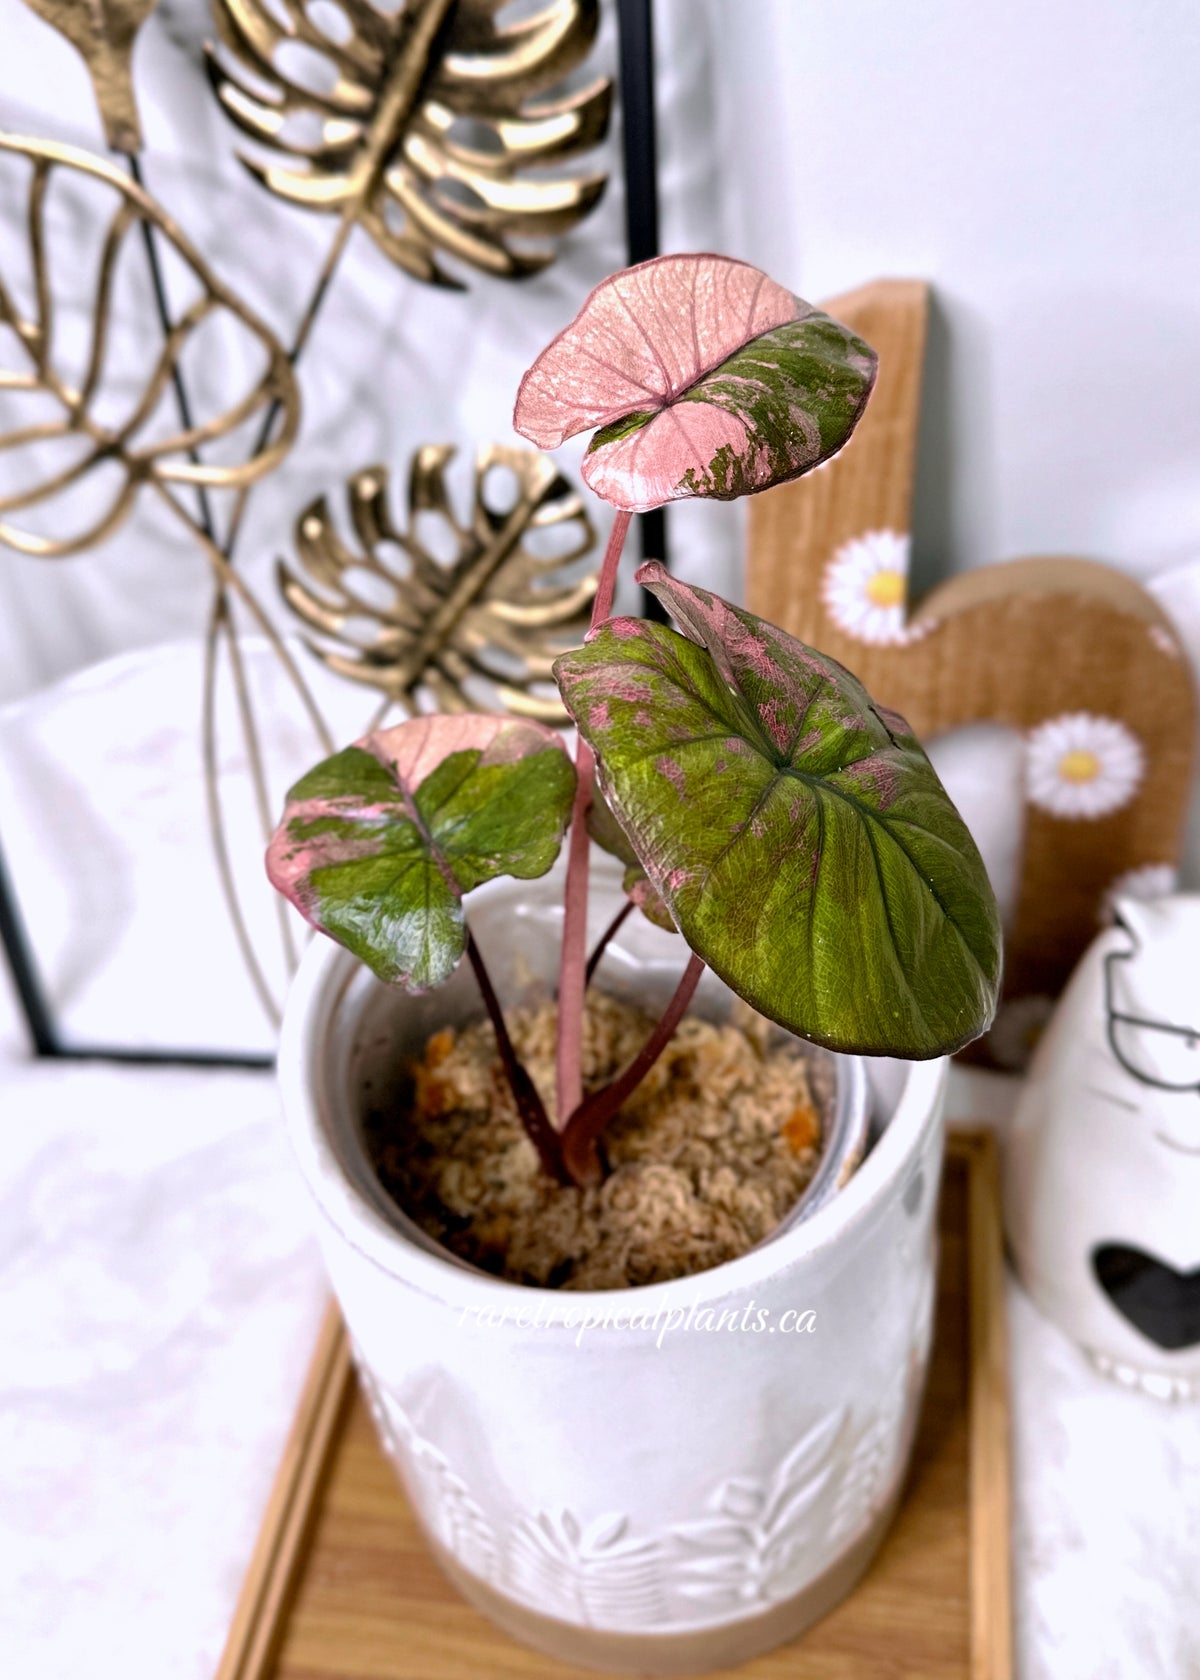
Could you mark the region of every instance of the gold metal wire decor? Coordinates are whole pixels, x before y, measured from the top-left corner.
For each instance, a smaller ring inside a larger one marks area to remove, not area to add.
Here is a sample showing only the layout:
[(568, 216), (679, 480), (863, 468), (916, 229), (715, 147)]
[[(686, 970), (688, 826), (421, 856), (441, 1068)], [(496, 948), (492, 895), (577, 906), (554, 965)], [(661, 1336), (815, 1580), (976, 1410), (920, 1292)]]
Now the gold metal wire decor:
[[(286, 347), (215, 271), (144, 185), (138, 151), (142, 138), (130, 69), (133, 41), (154, 0), (28, 0), (85, 58), (108, 141), (126, 168), (54, 141), (0, 134), (0, 164), (27, 168), (21, 277), (12, 245), (0, 257), (0, 355), (0, 454), (9, 470), (0, 502), (0, 543), (50, 561), (111, 539), (146, 495), (168, 508), (206, 558), (214, 580), (204, 648), (203, 775), (217, 867), (246, 964), (268, 1017), (278, 1021), (281, 1002), (250, 937), (236, 879), (219, 772), (217, 673), (224, 652), (260, 826), (267, 834), (274, 820), (266, 756), (242, 649), (242, 623), (266, 638), (322, 751), (334, 742), (292, 649), (236, 567), (237, 544), (252, 487), (279, 465), (298, 433), (301, 409), (294, 370), (356, 226), (409, 276), (441, 287), (462, 284), (458, 268), (516, 280), (553, 262), (558, 240), (598, 203), (606, 176), (568, 168), (606, 135), (612, 88), (604, 78), (573, 86), (598, 32), (599, 0), (551, 0), (530, 15), (500, 24), (498, 0), (411, 0), (388, 12), (363, 0), (339, 0), (343, 27), (334, 31), (300, 0), (213, 0), (217, 38), (207, 63), (217, 99), (239, 130), (276, 160), (243, 159), (260, 182), (287, 203), (337, 216), (336, 228), (291, 341)], [(323, 500), (299, 516), (296, 566), (280, 565), (282, 595), (325, 668), (378, 689), (388, 706), (487, 704), (539, 717), (562, 716), (546, 684), (554, 652), (580, 632), (595, 579), (580, 574), (594, 536), (578, 497), (543, 456), (500, 446), (479, 451), (469, 512), (459, 520), (446, 486), (450, 445), (418, 449), (410, 469), (407, 524), (393, 523), (384, 468), (354, 474), (347, 489), (358, 554), (342, 546)], [(90, 283), (88, 345), (79, 367), (60, 351), (55, 316), (62, 286), (46, 227), (52, 188), (61, 179), (88, 198), (98, 253)], [(146, 371), (121, 369), (139, 388), (115, 420), (106, 390), (115, 292), (134, 236), (143, 249), (163, 336)], [(200, 413), (188, 375), (188, 348), (215, 318), (243, 341), (258, 369), (247, 384)], [(445, 564), (424, 548), (416, 528), (426, 515), (440, 519), (455, 553)], [(362, 613), (353, 573), (366, 569), (391, 592), (387, 606)], [(517, 486), (506, 507), (493, 508), (483, 487), (499, 465)], [(326, 74), (307, 85), (294, 70), (297, 47), (322, 60)], [(285, 969), (297, 961), (294, 930), (279, 907)], [(187, 303), (173, 308), (167, 291), (189, 291)], [(407, 558), (399, 570), (386, 559), (389, 547)]]
[[(584, 636), (596, 587), (595, 573), (572, 578), (568, 573), (594, 548), (595, 532), (581, 497), (547, 457), (534, 450), (489, 445), (477, 451), (468, 517), (456, 514), (446, 481), (453, 445), (421, 447), (409, 466), (406, 526), (397, 525), (391, 511), (387, 470), (378, 466), (356, 473), (346, 485), (350, 521), (361, 550), (345, 546), (323, 496), (302, 513), (294, 532), (299, 570), (281, 561), (277, 573), (283, 598), (311, 633), (310, 648), (328, 669), (381, 691), (391, 703), (413, 712), (423, 690), (438, 710), (499, 709), (553, 723), (566, 723), (565, 711), (551, 681), (553, 658)], [(448, 561), (439, 560), (421, 536), (422, 519), (435, 519), (454, 552)], [(510, 476), (514, 489), (499, 507), (488, 501), (488, 488), (497, 470)], [(361, 575), (384, 587), (368, 599), (355, 582)], [(540, 536), (566, 539), (540, 555), (532, 545)], [(402, 571), (387, 555), (403, 556)]]

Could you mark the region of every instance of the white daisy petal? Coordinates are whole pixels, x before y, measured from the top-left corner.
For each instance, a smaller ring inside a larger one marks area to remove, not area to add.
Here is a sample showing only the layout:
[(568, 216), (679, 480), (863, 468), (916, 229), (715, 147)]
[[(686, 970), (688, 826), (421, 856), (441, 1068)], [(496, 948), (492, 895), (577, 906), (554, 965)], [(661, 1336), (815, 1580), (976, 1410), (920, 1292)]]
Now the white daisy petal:
[(1030, 803), (1055, 816), (1067, 819), (1094, 819), (1109, 815), (1129, 803), (1144, 776), (1145, 756), (1140, 742), (1126, 726), (1118, 720), (1082, 712), (1061, 715), (1034, 728), (1027, 737), (1026, 790)]
[(1178, 883), (1178, 871), (1174, 866), (1163, 863), (1150, 863), (1126, 870), (1116, 877), (1105, 890), (1098, 908), (1098, 920), (1102, 926), (1111, 926), (1115, 919), (1115, 905), (1118, 898), (1127, 897), (1144, 900), (1150, 900), (1171, 894), (1176, 890)]
[(909, 639), (905, 622), (910, 543), (907, 535), (888, 530), (869, 531), (842, 544), (825, 568), (821, 593), (831, 617), (841, 630), (857, 640), (874, 645), (900, 645)]

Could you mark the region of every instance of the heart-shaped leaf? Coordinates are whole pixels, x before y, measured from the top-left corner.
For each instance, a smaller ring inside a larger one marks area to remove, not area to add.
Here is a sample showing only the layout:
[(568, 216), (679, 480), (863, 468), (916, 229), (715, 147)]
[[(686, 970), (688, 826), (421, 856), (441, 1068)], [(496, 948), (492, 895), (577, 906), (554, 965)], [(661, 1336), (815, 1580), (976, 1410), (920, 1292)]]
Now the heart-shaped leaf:
[(956, 1049), (986, 1029), (994, 1012), (1001, 970), (1000, 920), (982, 861), (968, 831), (903, 718), (874, 704), (858, 680), (841, 666), (718, 596), (677, 583), (654, 563), (637, 575), (665, 604), (686, 633), (641, 620), (613, 619), (555, 665), (564, 700), (597, 757), (600, 786), (647, 873), (692, 949), (755, 1008), (792, 1031), (837, 1050), (926, 1058)]
[(583, 464), (583, 476), (597, 493), (624, 511), (645, 511), (671, 500), (696, 496), (733, 499), (802, 475), (838, 451), (848, 440), (865, 406), (875, 377), (876, 354), (852, 332), (743, 262), (708, 254), (660, 257), (613, 275), (593, 291), (572, 323), (541, 354), (522, 380), (513, 419), (517, 431), (548, 450), (589, 427), (598, 427)]
[(498, 874), (527, 879), (545, 874), (558, 854), (573, 802), (575, 773), (556, 732), (540, 724), (475, 714), (419, 717), (375, 734), (325, 760), (294, 785), (266, 858), (269, 878), (317, 928), (340, 941), (384, 980), (414, 991), (428, 990), (447, 980), (466, 949), (462, 895)]

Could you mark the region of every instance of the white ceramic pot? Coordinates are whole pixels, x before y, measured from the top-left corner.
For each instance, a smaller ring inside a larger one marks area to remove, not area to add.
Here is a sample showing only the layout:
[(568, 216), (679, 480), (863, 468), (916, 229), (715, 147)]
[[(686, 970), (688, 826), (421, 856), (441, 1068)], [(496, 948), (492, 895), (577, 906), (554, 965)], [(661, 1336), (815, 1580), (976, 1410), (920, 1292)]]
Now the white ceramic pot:
[[(436, 1028), (480, 1013), (466, 971), (437, 993), (411, 999), (384, 988), (334, 944), (318, 939), (305, 957), (289, 1004), (279, 1056), (284, 1103), (295, 1152), (319, 1209), (321, 1242), (378, 1428), (439, 1559), (466, 1597), (513, 1635), (566, 1661), (643, 1674), (689, 1674), (742, 1661), (795, 1635), (844, 1597), (866, 1568), (896, 1505), (915, 1426), (931, 1339), (944, 1063), (870, 1063), (879, 1138), (856, 1174), (812, 1213), (739, 1260), (669, 1284), (622, 1291), (572, 1293), (522, 1288), (476, 1272), (435, 1246), (395, 1209), (375, 1182), (360, 1139), (363, 1108)], [(548, 988), (556, 964), (562, 888), (555, 875), (534, 883), (496, 882), (471, 895), (469, 918), (504, 999)], [(609, 988), (656, 1001), (672, 989), (684, 959), (682, 942), (636, 917), (627, 923), (602, 971)], [(716, 1015), (727, 1009), (730, 993), (708, 974), (694, 1007)], [(614, 900), (593, 892), (595, 932), (605, 924)], [(598, 872), (612, 893), (617, 879), (603, 863)]]

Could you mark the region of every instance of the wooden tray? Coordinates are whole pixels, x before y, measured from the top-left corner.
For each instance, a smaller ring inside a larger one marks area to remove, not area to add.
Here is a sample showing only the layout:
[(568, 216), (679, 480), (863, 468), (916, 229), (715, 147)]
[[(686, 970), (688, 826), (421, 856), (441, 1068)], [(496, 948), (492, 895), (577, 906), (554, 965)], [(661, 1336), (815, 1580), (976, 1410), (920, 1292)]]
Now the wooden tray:
[[(897, 1520), (867, 1576), (850, 1598), (795, 1643), (730, 1673), (752, 1680), (1011, 1680), (1009, 1541), (1009, 1435), (1002, 1251), (995, 1144), (987, 1132), (952, 1132), (941, 1204), (941, 1257), (937, 1325), (930, 1377), (909, 1481)], [(381, 1449), (355, 1385), (342, 1321), (330, 1308), (219, 1669), (217, 1680), (582, 1680), (583, 1673), (515, 1644), (466, 1604), (439, 1573)]]

